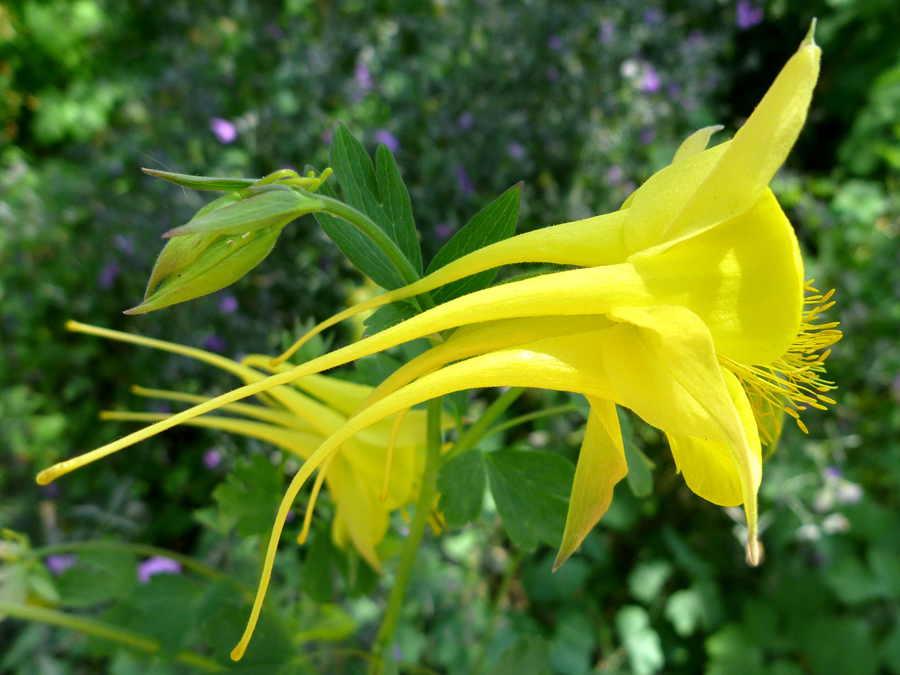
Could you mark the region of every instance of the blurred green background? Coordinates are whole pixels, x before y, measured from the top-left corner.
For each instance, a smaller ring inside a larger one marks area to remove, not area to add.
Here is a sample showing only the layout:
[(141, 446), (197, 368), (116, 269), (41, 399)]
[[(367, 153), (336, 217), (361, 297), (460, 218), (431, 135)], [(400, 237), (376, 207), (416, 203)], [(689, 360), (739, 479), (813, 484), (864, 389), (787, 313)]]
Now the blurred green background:
[[(568, 563), (551, 576), (552, 548), (519, 553), (510, 545), (488, 498), (478, 523), (428, 540), (417, 566), (395, 646), (403, 671), (427, 673), (671, 673), (812, 675), (900, 673), (900, 245), (900, 6), (893, 0), (744, 1), (646, 2), (385, 1), (23, 0), (0, 4), (0, 526), (28, 536), (29, 545), (9, 534), (0, 548), (0, 602), (29, 602), (148, 635), (157, 652), (0, 615), (0, 673), (197, 673), (225, 660), (246, 619), (245, 586), (257, 583), (260, 543), (282, 491), (284, 466), (264, 445), (196, 429), (176, 429), (40, 489), (33, 480), (37, 470), (126, 433), (127, 425), (96, 421), (101, 409), (153, 409), (128, 391), (132, 384), (210, 394), (234, 385), (226, 376), (186, 359), (63, 331), (69, 318), (239, 356), (251, 352), (275, 352), (310, 319), (322, 320), (344, 306), (364, 282), (308, 216), (287, 228), (270, 258), (229, 290), (145, 316), (125, 317), (121, 312), (139, 302), (164, 231), (187, 220), (208, 199), (143, 175), (140, 166), (209, 175), (259, 176), (282, 167), (326, 166), (333, 122), (341, 120), (370, 148), (388, 143), (408, 184), (426, 258), (485, 204), (520, 179), (525, 181), (520, 231), (609, 211), (672, 156), (682, 138), (699, 127), (722, 122), (722, 140), (740, 126), (817, 16), (824, 63), (807, 128), (773, 188), (797, 228), (810, 276), (823, 291), (833, 287), (844, 337), (828, 362), (839, 404), (805, 417), (810, 435), (790, 427), (766, 467), (760, 502), (767, 562), (753, 570), (744, 563), (739, 517), (696, 498), (684, 485), (658, 432), (634, 419), (629, 439), (648, 460), (619, 487), (610, 512)], [(359, 673), (385, 604), (392, 573), (380, 580), (356, 557), (333, 549), (323, 503), (309, 547), (283, 544), (264, 620), (240, 673)], [(574, 412), (542, 420), (486, 443), (541, 448), (575, 459), (584, 417)], [(225, 571), (235, 583), (194, 568), (137, 582), (135, 568), (153, 552), (137, 546), (161, 547)], [(510, 416), (568, 403), (568, 396), (529, 391)], [(475, 416), (497, 393), (481, 391), (468, 407)], [(186, 649), (208, 657), (200, 666), (177, 660)], [(70, 542), (112, 540), (123, 545), (72, 548)], [(347, 329), (330, 331), (336, 345), (353, 338)]]

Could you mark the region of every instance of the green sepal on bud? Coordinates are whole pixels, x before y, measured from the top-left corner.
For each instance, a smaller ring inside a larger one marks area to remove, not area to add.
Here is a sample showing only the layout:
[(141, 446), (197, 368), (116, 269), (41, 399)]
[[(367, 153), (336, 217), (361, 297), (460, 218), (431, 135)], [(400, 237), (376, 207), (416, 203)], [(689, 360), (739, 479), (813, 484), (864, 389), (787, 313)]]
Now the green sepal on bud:
[(261, 262), (271, 251), (282, 229), (298, 216), (323, 208), (321, 202), (298, 193), (288, 187), (272, 185), (229, 193), (202, 208), (189, 223), (164, 235), (171, 238), (163, 249), (151, 274), (143, 302), (125, 313), (131, 315), (142, 314), (206, 295), (231, 285)]
[(282, 227), (299, 216), (321, 210), (323, 206), (321, 200), (300, 193), (286, 186), (275, 184), (247, 189), (235, 194), (240, 197), (249, 196), (233, 203), (202, 214), (198, 213), (189, 223), (166, 232), (163, 237), (168, 238), (201, 233), (242, 235), (247, 232), (268, 228), (274, 226)]

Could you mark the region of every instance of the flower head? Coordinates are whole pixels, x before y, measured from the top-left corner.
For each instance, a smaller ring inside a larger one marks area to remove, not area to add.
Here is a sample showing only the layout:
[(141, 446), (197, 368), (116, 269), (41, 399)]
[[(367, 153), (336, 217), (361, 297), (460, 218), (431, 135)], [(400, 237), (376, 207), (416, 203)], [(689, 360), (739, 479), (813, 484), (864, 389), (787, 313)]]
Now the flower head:
[[(381, 569), (376, 548), (387, 532), (391, 512), (415, 500), (424, 465), (425, 411), (404, 411), (393, 419), (386, 419), (346, 442), (324, 465), (312, 495), (300, 539), (305, 540), (311, 522), (312, 508), (324, 481), (337, 508), (333, 528), (334, 542), (344, 548), (352, 544), (375, 569)], [(371, 387), (317, 375), (269, 391), (261, 404), (233, 404), (222, 408), (227, 416), (206, 415), (192, 419), (187, 424), (225, 431), (271, 443), (304, 461), (328, 438), (345, 424), (349, 416), (373, 391)], [(240, 363), (213, 353), (167, 342), (71, 322), (68, 329), (151, 347), (187, 356), (220, 368), (237, 376), (247, 383), (262, 381), (272, 370), (268, 356), (249, 355)], [(134, 387), (133, 393), (160, 400), (202, 404), (207, 398), (172, 391)], [(172, 418), (172, 413), (104, 412), (102, 419), (125, 421), (157, 421)], [(221, 457), (217, 449), (210, 449), (203, 456), (204, 465), (211, 469), (219, 465)], [(449, 417), (443, 421), (449, 426), (452, 421)]]
[(418, 403), (456, 390), (496, 386), (526, 386), (583, 393), (591, 405), (557, 566), (571, 554), (609, 506), (614, 485), (628, 472), (615, 406), (625, 406), (666, 434), (676, 463), (688, 486), (704, 499), (725, 506), (743, 505), (747, 520), (749, 561), (758, 563), (757, 491), (761, 480), (762, 444), (777, 438), (780, 416), (831, 403), (823, 363), (840, 332), (818, 318), (831, 301), (806, 283), (795, 233), (768, 186), (802, 129), (818, 73), (819, 51), (810, 34), (776, 79), (757, 108), (731, 141), (706, 149), (716, 126), (697, 131), (681, 145), (670, 166), (655, 174), (627, 200), (620, 211), (515, 236), (460, 258), (410, 286), (378, 296), (328, 320), (311, 334), (366, 309), (416, 295), (470, 275), (507, 264), (543, 262), (577, 267), (482, 290), (454, 299), (352, 345), (222, 395), (80, 457), (44, 470), (38, 480), (44, 483), (79, 466), (246, 397), (277, 388), (416, 338), (444, 334), (443, 340), (389, 377), (310, 455), (290, 485), (278, 513), (266, 557), (264, 574), (246, 633), (232, 656), (243, 654), (258, 616), (284, 519), (305, 481), (356, 435)]
[(149, 583), (151, 577), (158, 574), (180, 574), (182, 570), (182, 566), (178, 561), (162, 556), (153, 556), (138, 565), (138, 578), (141, 584), (145, 584)]

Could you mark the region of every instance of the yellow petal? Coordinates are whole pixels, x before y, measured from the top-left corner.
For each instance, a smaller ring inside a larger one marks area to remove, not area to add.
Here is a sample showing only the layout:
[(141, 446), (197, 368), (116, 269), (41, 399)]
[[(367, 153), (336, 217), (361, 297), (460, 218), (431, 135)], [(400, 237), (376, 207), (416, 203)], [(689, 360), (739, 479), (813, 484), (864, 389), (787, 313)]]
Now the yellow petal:
[(649, 295), (657, 298), (659, 303), (684, 306), (700, 317), (712, 333), (717, 351), (735, 361), (747, 364), (767, 364), (781, 357), (795, 339), (799, 328), (803, 305), (804, 269), (794, 230), (771, 192), (767, 189), (753, 207), (739, 216), (651, 257), (633, 260), (635, 270), (644, 282)]
[[(820, 50), (812, 40), (804, 42), (783, 68), (745, 124), (737, 133), (706, 178), (696, 189), (682, 198), (673, 216), (655, 221), (653, 231), (642, 237), (629, 239), (626, 229), (626, 242), (632, 252), (637, 251), (633, 246), (647, 247), (657, 244), (668, 245), (699, 233), (720, 222), (734, 217), (745, 211), (760, 198), (774, 175), (786, 159), (804, 124), (819, 70)], [(639, 228), (645, 203), (657, 195), (649, 194), (642, 201), (636, 197), (629, 212), (629, 224)], [(671, 166), (677, 171), (681, 163)]]
[(413, 284), (378, 296), (338, 314), (317, 326), (272, 363), (276, 365), (286, 359), (309, 339), (323, 330), (363, 311), (375, 308), (398, 300), (412, 297), (459, 279), (484, 271), (511, 264), (537, 262), (586, 267), (622, 263), (628, 255), (624, 247), (623, 227), (626, 219), (622, 211), (549, 227), (518, 235), (475, 251), (452, 262)]
[(590, 397), (591, 408), (584, 439), (578, 459), (563, 540), (554, 565), (554, 571), (573, 553), (607, 510), (612, 500), (614, 487), (628, 472), (622, 438), (614, 402)]
[(389, 524), (388, 514), (378, 499), (378, 496), (370, 491), (370, 486), (363, 483), (359, 475), (346, 464), (342, 464), (343, 474), (343, 488), (341, 498), (337, 503), (335, 519), (341, 521), (354, 545), (366, 561), (377, 571), (381, 572), (381, 563), (375, 551), (375, 545), (383, 539)]
[[(709, 331), (698, 317), (682, 307), (660, 307), (656, 308), (623, 308), (611, 313), (609, 317), (623, 322), (606, 332), (602, 347), (607, 372), (623, 403), (650, 424), (669, 434), (692, 436), (723, 443), (729, 451), (739, 480), (741, 495), (751, 530), (751, 541), (756, 537), (756, 496), (761, 478), (761, 463), (758, 437), (749, 439), (756, 429), (749, 403), (736, 378), (719, 367)], [(700, 467), (713, 475), (722, 464), (711, 460)], [(747, 428), (747, 421), (752, 421), (752, 430)]]
[(434, 371), (452, 362), (538, 340), (612, 326), (612, 322), (602, 316), (553, 316), (490, 321), (462, 327), (453, 333), (447, 341), (431, 348), (396, 371), (377, 387), (359, 409), (362, 409), (420, 377)]
[(725, 128), (721, 125), (713, 125), (700, 129), (692, 134), (681, 144), (672, 160), (672, 164), (704, 151), (707, 148), (711, 135)]

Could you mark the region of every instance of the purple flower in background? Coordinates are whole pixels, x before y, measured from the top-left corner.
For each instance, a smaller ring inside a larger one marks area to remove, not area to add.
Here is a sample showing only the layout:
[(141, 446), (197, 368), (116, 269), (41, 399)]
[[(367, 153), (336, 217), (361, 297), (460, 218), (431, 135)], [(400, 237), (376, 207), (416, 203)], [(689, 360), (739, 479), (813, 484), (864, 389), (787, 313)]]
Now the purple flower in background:
[(172, 559), (160, 556), (153, 556), (138, 565), (138, 578), (141, 584), (147, 584), (152, 576), (158, 574), (181, 574), (182, 568), (180, 563)]
[(552, 35), (548, 40), (548, 46), (550, 49), (555, 51), (561, 49), (563, 45), (563, 41), (561, 37), (557, 35)]
[(558, 68), (551, 66), (546, 71), (546, 79), (550, 82), (557, 82), (560, 78), (560, 72)]
[(652, 66), (648, 65), (644, 74), (641, 80), (640, 87), (641, 90), (649, 93), (655, 93), (659, 91), (661, 86), (661, 80), (658, 74)]
[(654, 140), (655, 136), (655, 131), (652, 129), (646, 129), (641, 132), (640, 139), (641, 145), (648, 145)]
[(220, 311), (224, 314), (231, 314), (237, 311), (238, 307), (238, 303), (236, 299), (231, 295), (227, 295), (221, 299), (219, 306)]
[(98, 278), (98, 285), (103, 290), (109, 290), (113, 285), (120, 273), (120, 268), (118, 264), (114, 262), (112, 262), (103, 267)]
[(764, 11), (762, 7), (756, 7), (746, 0), (739, 0), (736, 7), (736, 22), (738, 27), (744, 31), (762, 22), (764, 18)]
[(373, 81), (368, 67), (363, 62), (358, 62), (355, 67), (354, 73), (356, 82), (359, 87), (364, 90), (368, 90), (372, 87)]
[(437, 237), (443, 240), (449, 239), (453, 231), (453, 227), (448, 223), (440, 223), (435, 228), (435, 233)]
[(525, 154), (525, 148), (519, 143), (514, 141), (509, 144), (508, 149), (508, 153), (512, 158), (517, 159), (521, 159)]
[(320, 140), (325, 146), (331, 143), (333, 136), (333, 129), (326, 129), (321, 132), (320, 136)]
[(824, 471), (826, 478), (839, 479), (843, 477), (842, 471), (839, 467), (833, 466), (828, 466)]
[(613, 39), (615, 31), (615, 22), (611, 20), (604, 20), (601, 24), (601, 28), (599, 36), (599, 41), (603, 44), (607, 44)]
[(208, 351), (216, 353), (223, 353), (227, 347), (227, 342), (222, 338), (214, 334), (211, 334), (205, 338), (203, 342), (203, 348)]
[(134, 255), (135, 250), (134, 245), (134, 241), (130, 238), (123, 235), (114, 235), (114, 244), (116, 248), (124, 254), (130, 257)]
[(474, 116), (470, 111), (466, 111), (461, 114), (459, 118), (458, 123), (461, 129), (466, 130), (470, 129), (474, 121)]
[(670, 98), (676, 99), (681, 92), (681, 88), (679, 84), (674, 82), (667, 85), (667, 92)]
[(617, 165), (613, 165), (608, 169), (607, 174), (608, 178), (611, 183), (616, 184), (620, 183), (623, 177), (623, 172), (621, 168)]
[(221, 462), (221, 455), (218, 450), (214, 448), (210, 448), (204, 453), (203, 460), (204, 465), (206, 468), (211, 470), (217, 467)]
[(399, 150), (400, 144), (397, 138), (390, 132), (384, 129), (379, 129), (375, 134), (376, 142), (385, 144), (391, 152), (396, 154)]
[(59, 554), (47, 556), (44, 562), (49, 571), (55, 576), (57, 576), (77, 563), (77, 557), (73, 554)]
[(237, 130), (234, 124), (222, 118), (214, 118), (210, 120), (210, 128), (221, 144), (230, 144), (237, 138)]
[(458, 182), (459, 188), (463, 193), (464, 195), (468, 195), (474, 192), (474, 185), (466, 170), (463, 166), (459, 165), (456, 169), (456, 175)]
[(656, 24), (661, 22), (663, 17), (662, 12), (658, 9), (654, 8), (650, 8), (645, 11), (644, 16), (644, 22), (648, 24)]

